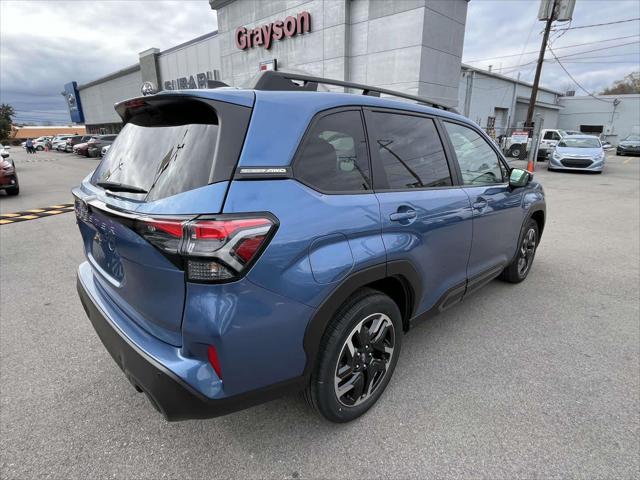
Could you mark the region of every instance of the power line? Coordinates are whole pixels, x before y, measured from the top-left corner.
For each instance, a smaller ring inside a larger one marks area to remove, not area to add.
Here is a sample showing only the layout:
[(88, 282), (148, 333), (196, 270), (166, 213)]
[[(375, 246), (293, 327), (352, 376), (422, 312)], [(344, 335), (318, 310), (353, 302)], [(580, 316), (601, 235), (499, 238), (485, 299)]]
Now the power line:
[[(599, 44), (605, 42), (630, 38), (640, 36), (637, 34), (625, 36), (606, 39), (602, 39), (597, 41), (585, 42), (578, 44), (569, 45), (555, 48), (557, 50), (570, 48), (593, 44)], [(522, 53), (518, 54), (514, 54), (492, 57), (488, 57), (483, 59), (469, 60), (464, 61), (464, 63), (471, 63), (480, 62), (488, 60), (498, 59), (503, 58), (513, 57), (522, 55)], [(530, 51), (523, 54), (528, 54), (539, 53), (536, 51)]]
[(625, 64), (632, 63), (629, 61), (620, 60), (614, 61), (608, 61), (604, 60), (596, 61), (583, 61), (580, 59), (576, 60), (565, 60), (565, 63), (584, 64), (606, 64), (611, 63), (609, 64), (616, 63)]
[[(560, 58), (576, 57), (576, 56), (599, 51), (622, 47), (622, 46), (633, 45), (637, 44), (637, 42), (629, 42), (621, 44), (613, 45), (605, 47), (567, 54), (559, 57)], [(536, 60), (532, 60), (523, 64), (510, 65), (502, 68), (501, 72), (505, 70), (507, 71), (507, 73), (515, 71), (520, 67), (524, 67), (536, 63)], [(587, 57), (578, 57), (574, 59), (577, 60)], [(635, 53), (623, 54), (626, 55), (635, 55)], [(553, 60), (550, 58), (545, 58), (545, 60)], [(609, 58), (609, 55), (604, 56)], [(565, 48), (564, 46), (559, 48)]]
[(635, 42), (630, 42), (604, 47), (603, 47), (582, 52), (573, 53), (564, 55), (559, 58), (562, 58), (572, 57), (574, 56), (586, 53), (588, 53), (616, 48), (623, 46), (632, 45), (638, 45), (638, 41), (633, 41)]
[(636, 21), (640, 20), (640, 17), (636, 18), (622, 20), (609, 22), (587, 25), (579, 26), (563, 28), (561, 29), (556, 29), (553, 31), (562, 31), (580, 29), (601, 26), (617, 24), (629, 22)]
[[(612, 54), (596, 55), (583, 57), (579, 57), (572, 59), (575, 60), (589, 59), (598, 58), (609, 58), (625, 56), (636, 56), (640, 57), (640, 52), (629, 52), (631, 53)], [(561, 56), (560, 56), (559, 58), (565, 58)]]
[(550, 46), (547, 47), (553, 56), (556, 60), (558, 64), (574, 83), (582, 90), (590, 96), (595, 99), (601, 101), (605, 103), (614, 103), (599, 98), (584, 88), (569, 72), (560, 61), (553, 50)]

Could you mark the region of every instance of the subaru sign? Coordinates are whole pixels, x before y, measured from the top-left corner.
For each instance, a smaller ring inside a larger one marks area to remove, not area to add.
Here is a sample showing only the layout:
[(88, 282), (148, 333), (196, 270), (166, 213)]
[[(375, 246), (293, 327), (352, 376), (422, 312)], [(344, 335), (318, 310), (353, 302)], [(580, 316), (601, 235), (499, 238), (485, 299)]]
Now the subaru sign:
[(84, 123), (84, 116), (81, 102), (79, 93), (77, 87), (77, 82), (73, 81), (68, 83), (64, 85), (64, 91), (61, 93), (64, 97), (68, 107), (70, 115), (71, 121), (75, 123)]

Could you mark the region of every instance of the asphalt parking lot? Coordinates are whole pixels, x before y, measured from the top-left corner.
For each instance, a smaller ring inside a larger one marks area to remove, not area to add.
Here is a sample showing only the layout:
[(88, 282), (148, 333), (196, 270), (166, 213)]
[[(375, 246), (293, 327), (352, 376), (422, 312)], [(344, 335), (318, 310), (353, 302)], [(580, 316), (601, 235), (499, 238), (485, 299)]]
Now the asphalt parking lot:
[[(380, 402), (367, 415), (347, 425), (333, 425), (314, 415), (299, 396), (289, 397), (213, 420), (166, 423), (141, 394), (137, 394), (103, 347), (87, 319), (75, 292), (75, 270), (84, 259), (73, 212), (0, 226), (0, 474), (1, 478), (372, 478), (637, 478), (640, 473), (640, 158), (610, 156), (603, 175), (546, 172), (544, 166), (535, 174), (547, 191), (548, 222), (528, 281), (515, 286), (495, 281), (457, 307), (418, 326), (405, 337), (402, 354), (394, 376)], [(97, 160), (53, 152), (27, 156), (18, 146), (11, 149), (20, 175), (21, 193), (17, 198), (0, 193), (0, 213), (4, 214), (71, 202), (69, 190), (97, 165)]]

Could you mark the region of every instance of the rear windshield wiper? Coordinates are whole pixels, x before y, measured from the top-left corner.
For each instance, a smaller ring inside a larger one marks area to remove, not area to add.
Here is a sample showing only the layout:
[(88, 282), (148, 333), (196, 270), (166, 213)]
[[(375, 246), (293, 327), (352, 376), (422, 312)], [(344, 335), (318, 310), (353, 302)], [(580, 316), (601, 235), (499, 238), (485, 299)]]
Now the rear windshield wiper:
[(98, 186), (114, 192), (125, 192), (132, 193), (147, 194), (148, 191), (139, 187), (129, 185), (116, 182), (104, 181), (100, 181), (95, 184)]

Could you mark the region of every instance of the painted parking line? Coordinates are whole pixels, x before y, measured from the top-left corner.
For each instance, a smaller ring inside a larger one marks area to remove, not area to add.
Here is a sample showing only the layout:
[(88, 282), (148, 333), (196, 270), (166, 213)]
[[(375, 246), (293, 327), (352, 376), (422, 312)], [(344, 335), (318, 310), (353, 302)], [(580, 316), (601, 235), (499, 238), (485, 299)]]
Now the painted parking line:
[(74, 210), (74, 204), (60, 204), (52, 206), (27, 210), (19, 212), (0, 214), (0, 225), (5, 225), (29, 220), (33, 220), (44, 217), (66, 213)]

